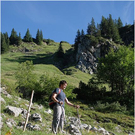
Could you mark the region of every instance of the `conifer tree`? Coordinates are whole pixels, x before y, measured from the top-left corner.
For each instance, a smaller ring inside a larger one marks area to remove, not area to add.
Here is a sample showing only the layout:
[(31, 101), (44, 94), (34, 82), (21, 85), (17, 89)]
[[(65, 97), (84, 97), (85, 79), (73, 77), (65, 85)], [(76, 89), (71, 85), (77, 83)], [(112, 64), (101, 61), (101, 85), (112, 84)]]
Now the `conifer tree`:
[(5, 41), (7, 45), (8, 47), (10, 43), (7, 31), (5, 34), (4, 32)]
[(112, 39), (115, 41), (113, 42), (120, 43), (121, 41), (121, 37), (120, 39), (119, 31), (116, 25), (113, 30), (113, 34)]
[(14, 29), (14, 27), (11, 32), (10, 39), (9, 37), (11, 46), (12, 44), (16, 44), (17, 40), (17, 36), (18, 38), (17, 33)]
[(36, 36), (36, 42), (39, 46), (40, 45), (42, 44), (41, 39), (41, 35), (39, 34), (41, 34), (38, 28)]
[(117, 23), (118, 27), (119, 28), (120, 28), (124, 25), (123, 24), (119, 16), (118, 21), (118, 25)]
[(80, 42), (81, 34), (79, 29), (78, 28), (77, 34), (75, 40), (74, 49), (75, 53), (76, 53), (78, 49), (78, 45), (81, 41)]
[(101, 31), (100, 26), (97, 22), (96, 34), (95, 36), (97, 37), (101, 37)]
[(40, 34), (41, 41), (43, 41), (43, 34), (41, 29)]
[(84, 37), (85, 34), (83, 28), (81, 31), (81, 37)]
[(82, 28), (80, 35), (80, 41), (81, 43), (85, 35), (84, 30)]
[(58, 59), (59, 58), (63, 58), (64, 56), (64, 51), (62, 47), (62, 43), (61, 41), (57, 52)]
[(95, 36), (96, 30), (94, 18), (92, 16), (91, 24), (88, 24), (87, 33), (87, 34)]
[(21, 45), (22, 41), (21, 34), (20, 32), (19, 34), (17, 42), (17, 45)]
[(9, 46), (6, 42), (4, 34), (1, 33), (1, 52), (2, 54), (8, 51), (9, 47)]
[(24, 37), (24, 41), (27, 42), (32, 42), (33, 41), (29, 31), (29, 29), (27, 29), (27, 31)]
[(118, 42), (120, 41), (120, 37), (118, 29), (116, 25), (115, 25), (111, 15), (109, 15), (108, 24), (108, 38), (112, 38), (113, 41)]
[(106, 37), (107, 36), (107, 32), (108, 24), (107, 19), (103, 16), (102, 15), (101, 25), (100, 26), (101, 32), (101, 36)]
[(77, 34), (75, 40), (75, 44), (79, 43), (80, 42), (80, 38), (81, 34), (79, 29), (78, 28)]
[(112, 38), (114, 33), (113, 34), (114, 30), (114, 24), (111, 14), (109, 14), (108, 25), (107, 29), (108, 33), (107, 31), (107, 36), (108, 38)]

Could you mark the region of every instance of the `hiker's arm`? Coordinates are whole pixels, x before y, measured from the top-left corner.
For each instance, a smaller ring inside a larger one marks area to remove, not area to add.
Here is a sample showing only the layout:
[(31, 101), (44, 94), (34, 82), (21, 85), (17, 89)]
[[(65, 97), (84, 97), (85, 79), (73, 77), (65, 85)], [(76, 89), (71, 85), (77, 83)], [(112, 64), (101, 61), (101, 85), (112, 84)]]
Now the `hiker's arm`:
[(57, 93), (55, 93), (53, 94), (51, 99), (55, 102), (60, 104), (64, 104), (63, 103), (62, 101), (59, 101), (55, 98), (57, 97)]
[(80, 108), (80, 106), (79, 105), (75, 105), (68, 101), (67, 97), (65, 100), (65, 102), (70, 106), (72, 106), (76, 108)]
[(55, 98), (57, 97), (57, 93), (54, 93), (52, 96), (52, 100), (57, 103), (61, 103)]

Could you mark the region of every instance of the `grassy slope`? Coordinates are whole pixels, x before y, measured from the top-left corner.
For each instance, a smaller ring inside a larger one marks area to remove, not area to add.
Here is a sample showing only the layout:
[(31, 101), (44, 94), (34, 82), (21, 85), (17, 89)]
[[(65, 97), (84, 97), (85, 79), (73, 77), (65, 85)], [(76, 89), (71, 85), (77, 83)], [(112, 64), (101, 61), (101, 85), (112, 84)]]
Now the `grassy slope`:
[[(17, 51), (18, 48), (17, 47), (11, 47), (11, 50), (15, 50), (18, 52), (10, 52), (2, 55), (1, 58), (1, 65), (2, 63), (1, 70), (1, 76), (2, 82), (5, 81), (10, 81), (12, 84), (16, 82), (14, 74), (19, 64), (19, 63), (23, 62), (27, 60), (32, 60), (34, 64), (34, 73), (39, 77), (45, 73), (47, 72), (50, 76), (58, 75), (61, 79), (63, 79), (67, 80), (67, 82), (74, 86), (78, 87), (79, 82), (82, 80), (82, 81), (87, 83), (91, 76), (78, 70), (75, 70), (75, 72), (72, 72), (72, 75), (66, 75), (61, 72), (57, 67), (52, 64), (53, 63), (58, 61), (59, 60), (52, 55), (58, 50), (58, 43), (50, 45), (42, 45), (42, 48), (41, 46), (33, 45), (32, 52), (26, 53), (22, 53)], [(72, 47), (67, 43), (63, 43), (64, 48), (64, 52)], [(25, 43), (20, 47), (19, 48), (21, 50), (25, 47), (27, 47), (29, 50), (31, 45), (29, 45)], [(74, 69), (74, 67), (71, 68)], [(43, 63), (45, 64), (42, 64)]]
[[(56, 61), (57, 63), (57, 60), (53, 54), (57, 51), (59, 43), (53, 43), (50, 45), (44, 45), (40, 46), (34, 45), (30, 45), (25, 43), (23, 46), (19, 47), (20, 50), (26, 47), (32, 51), (28, 53), (22, 53), (17, 51), (19, 49), (16, 47), (11, 47), (11, 50), (13, 50), (17, 52), (10, 52), (1, 56), (1, 65), (2, 63), (1, 70), (1, 79), (2, 85), (8, 85), (8, 91), (12, 91), (16, 86), (15, 81), (16, 83), (15, 77), (14, 75), (17, 68), (18, 64), (25, 61), (26, 60), (33, 60), (34, 66), (35, 68), (33, 72), (39, 77), (45, 73), (47, 72), (52, 78), (55, 74), (63, 79), (67, 80), (67, 82), (76, 87), (78, 87), (79, 82), (82, 81), (86, 83), (87, 83), (91, 76), (78, 70), (73, 66), (72, 67), (68, 67), (68, 70), (71, 70), (72, 74), (70, 75), (66, 75), (62, 72), (55, 66), (52, 63)], [(78, 101), (78, 103), (75, 100), (75, 104), (79, 104), (84, 108), (80, 110), (80, 115), (82, 116), (81, 119), (82, 123), (87, 123), (89, 124), (98, 126), (99, 125), (107, 129), (107, 130), (114, 131), (115, 133), (115, 128), (118, 124), (123, 126), (122, 127), (122, 131), (127, 130), (133, 131), (133, 117), (124, 115), (122, 114), (106, 113), (106, 114), (90, 110), (87, 105), (85, 105)], [(71, 108), (71, 107), (66, 106), (66, 111), (67, 115), (72, 116), (76, 115), (76, 110)], [(71, 48), (71, 46), (67, 43), (63, 43), (64, 51), (67, 52), (65, 51)], [(28, 130), (26, 134), (30, 134), (32, 133), (33, 135), (37, 132), (30, 132)], [(2, 133), (5, 133), (8, 129), (5, 125), (4, 127), (4, 132)], [(15, 129), (14, 132), (20, 134), (21, 131)], [(117, 133), (117, 135), (122, 135), (126, 133), (121, 132), (123, 133)], [(106, 118), (108, 120), (109, 118), (109, 122), (105, 122)], [(97, 124), (95, 124), (95, 120), (96, 121), (100, 122)], [(43, 113), (43, 110), (40, 112)], [(37, 133), (40, 135), (40, 132)], [(94, 133), (90, 133), (88, 134), (92, 134)], [(3, 110), (3, 106), (2, 109), (0, 110)], [(42, 135), (42, 131), (41, 134)]]

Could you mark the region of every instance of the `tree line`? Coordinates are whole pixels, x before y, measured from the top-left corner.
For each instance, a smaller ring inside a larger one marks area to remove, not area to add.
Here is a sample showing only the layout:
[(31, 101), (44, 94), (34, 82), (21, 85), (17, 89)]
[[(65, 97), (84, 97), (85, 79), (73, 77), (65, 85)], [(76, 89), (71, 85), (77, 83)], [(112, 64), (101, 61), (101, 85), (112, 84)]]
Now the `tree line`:
[(87, 33), (85, 34), (83, 28), (80, 32), (79, 28), (77, 31), (77, 34), (75, 38), (75, 50), (77, 50), (77, 46), (79, 42), (80, 43), (86, 34), (87, 35), (88, 35), (92, 38), (94, 39), (95, 36), (95, 40), (99, 38), (99, 37), (103, 37), (113, 41), (117, 43), (122, 43), (122, 42), (119, 32), (119, 28), (123, 27), (123, 24), (120, 18), (119, 16), (119, 18), (114, 20), (113, 21), (112, 16), (110, 13), (108, 18), (106, 18), (103, 16), (102, 15), (101, 23), (96, 25), (93, 16), (90, 23), (88, 23), (87, 29)]
[(39, 30), (38, 28), (35, 40), (34, 37), (33, 39), (30, 33), (29, 29), (28, 28), (25, 35), (22, 40), (21, 35), (21, 33), (19, 33), (19, 36), (17, 33), (14, 28), (13, 28), (11, 32), (11, 34), (9, 38), (7, 31), (6, 33), (1, 33), (1, 52), (2, 54), (8, 51), (9, 47), (9, 45), (14, 45), (14, 44), (18, 46), (21, 45), (22, 41), (25, 42), (34, 42), (39, 45), (41, 45), (43, 40), (43, 35), (42, 30)]

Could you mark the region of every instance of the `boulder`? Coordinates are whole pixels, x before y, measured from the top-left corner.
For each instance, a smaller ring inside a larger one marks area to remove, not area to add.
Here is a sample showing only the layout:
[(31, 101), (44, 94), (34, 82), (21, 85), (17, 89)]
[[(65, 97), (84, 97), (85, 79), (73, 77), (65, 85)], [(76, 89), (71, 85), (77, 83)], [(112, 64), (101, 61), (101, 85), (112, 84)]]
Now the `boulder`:
[(80, 123), (79, 119), (75, 117), (69, 117), (70, 124), (72, 124), (79, 127)]
[(30, 123), (28, 123), (26, 127), (27, 129), (32, 130), (41, 130), (39, 125), (38, 124), (34, 125), (33, 125)]
[(22, 113), (22, 109), (20, 108), (15, 107), (11, 106), (7, 106), (5, 110), (5, 112), (9, 113), (9, 114), (14, 116), (17, 117)]
[(48, 114), (52, 114), (52, 110), (48, 109), (48, 110), (43, 111)]
[(42, 122), (42, 118), (40, 114), (36, 113), (35, 113), (31, 115), (29, 119), (34, 121), (38, 121)]
[(108, 131), (107, 131), (103, 128), (100, 127), (98, 130), (98, 132), (103, 134), (104, 135), (110, 135)]
[(26, 109), (22, 109), (22, 113), (21, 113), (25, 119), (27, 117), (27, 113), (28, 111)]
[(69, 132), (74, 135), (82, 135), (80, 131), (75, 125), (71, 124), (69, 127)]
[(12, 127), (17, 125), (17, 123), (12, 119), (7, 119), (6, 123), (8, 127), (12, 128)]

